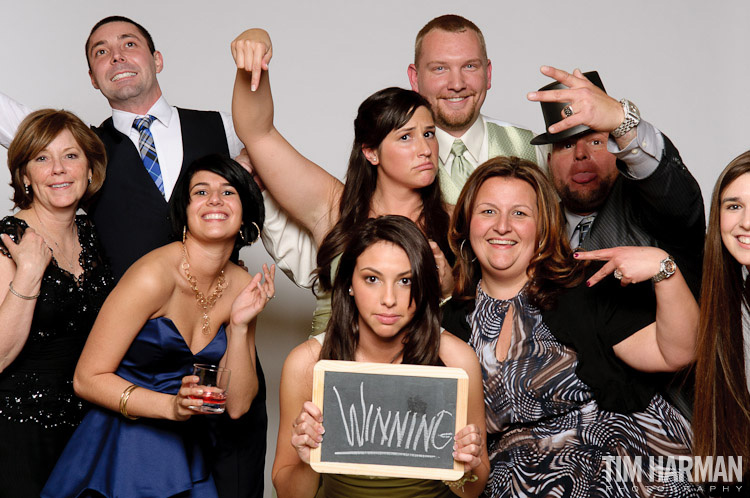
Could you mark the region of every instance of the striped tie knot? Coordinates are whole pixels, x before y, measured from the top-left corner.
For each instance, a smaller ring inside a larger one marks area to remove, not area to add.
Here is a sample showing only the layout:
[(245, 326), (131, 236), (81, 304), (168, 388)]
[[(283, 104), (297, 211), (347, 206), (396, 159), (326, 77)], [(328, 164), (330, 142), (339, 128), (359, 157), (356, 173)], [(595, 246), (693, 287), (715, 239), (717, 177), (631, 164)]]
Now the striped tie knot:
[(149, 130), (151, 125), (156, 118), (151, 115), (140, 117), (136, 117), (133, 124), (134, 128), (141, 133), (145, 130)]
[(163, 196), (165, 196), (162, 173), (160, 167), (153, 137), (150, 127), (156, 117), (151, 115), (134, 118), (133, 126), (139, 133), (139, 152), (143, 162), (144, 166), (157, 187)]

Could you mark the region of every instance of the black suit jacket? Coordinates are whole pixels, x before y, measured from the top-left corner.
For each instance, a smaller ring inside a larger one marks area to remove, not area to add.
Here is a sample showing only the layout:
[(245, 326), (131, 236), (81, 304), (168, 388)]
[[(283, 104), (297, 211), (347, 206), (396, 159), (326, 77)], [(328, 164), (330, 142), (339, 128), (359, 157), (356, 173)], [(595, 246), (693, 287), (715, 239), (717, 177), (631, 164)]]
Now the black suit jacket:
[(662, 248), (674, 257), (688, 284), (696, 297), (699, 293), (705, 226), (704, 203), (699, 185), (684, 165), (678, 151), (669, 139), (664, 135), (664, 153), (656, 170), (648, 178), (637, 180), (628, 177), (626, 165), (618, 160), (618, 167), (622, 173), (616, 181), (605, 203), (598, 213), (582, 246), (586, 251), (624, 245), (655, 246)]

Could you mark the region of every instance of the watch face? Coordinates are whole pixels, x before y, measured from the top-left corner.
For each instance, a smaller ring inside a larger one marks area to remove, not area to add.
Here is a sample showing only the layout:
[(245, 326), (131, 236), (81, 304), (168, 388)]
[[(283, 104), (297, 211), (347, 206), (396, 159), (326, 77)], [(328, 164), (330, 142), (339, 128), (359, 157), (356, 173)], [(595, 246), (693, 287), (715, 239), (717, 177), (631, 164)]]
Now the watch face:
[(671, 275), (675, 273), (677, 267), (675, 262), (672, 259), (668, 259), (664, 261), (663, 270), (667, 275)]

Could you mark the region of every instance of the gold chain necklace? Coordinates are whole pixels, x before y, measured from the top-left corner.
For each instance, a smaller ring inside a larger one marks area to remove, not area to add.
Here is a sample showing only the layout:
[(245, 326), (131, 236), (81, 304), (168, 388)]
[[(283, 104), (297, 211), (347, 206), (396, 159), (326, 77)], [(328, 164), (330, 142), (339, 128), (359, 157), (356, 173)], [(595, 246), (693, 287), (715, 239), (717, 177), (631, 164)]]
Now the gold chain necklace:
[(189, 273), (190, 266), (187, 259), (187, 251), (183, 242), (183, 257), (181, 266), (190, 285), (194, 293), (198, 305), (203, 311), (203, 321), (202, 332), (205, 336), (210, 334), (210, 320), (207, 312), (214, 306), (216, 302), (221, 296), (224, 290), (227, 286), (224, 274), (224, 269), (222, 269), (219, 275), (216, 287), (211, 295), (207, 298), (198, 288), (197, 279)]

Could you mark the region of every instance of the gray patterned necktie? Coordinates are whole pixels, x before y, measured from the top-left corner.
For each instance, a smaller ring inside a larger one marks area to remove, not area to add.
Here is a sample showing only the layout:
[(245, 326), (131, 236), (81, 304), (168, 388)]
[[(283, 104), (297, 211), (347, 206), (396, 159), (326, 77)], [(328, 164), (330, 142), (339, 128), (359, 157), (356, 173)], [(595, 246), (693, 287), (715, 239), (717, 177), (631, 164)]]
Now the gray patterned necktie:
[(578, 246), (581, 247), (585, 239), (589, 232), (595, 218), (594, 216), (585, 216), (578, 224), (576, 229), (578, 230), (579, 234)]

